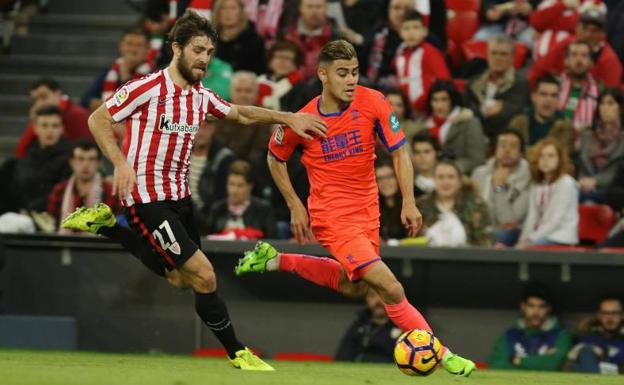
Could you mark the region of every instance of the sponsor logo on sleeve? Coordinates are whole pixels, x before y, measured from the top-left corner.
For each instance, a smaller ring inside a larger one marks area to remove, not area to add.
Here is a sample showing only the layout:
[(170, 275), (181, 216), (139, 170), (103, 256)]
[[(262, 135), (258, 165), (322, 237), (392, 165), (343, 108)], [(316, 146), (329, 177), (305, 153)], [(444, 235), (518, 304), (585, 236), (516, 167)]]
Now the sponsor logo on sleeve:
[(282, 126), (278, 126), (275, 132), (274, 139), (277, 144), (282, 145), (283, 141), (284, 133), (283, 127)]
[(394, 112), (392, 112), (389, 119), (389, 123), (391, 127), (393, 133), (397, 133), (400, 129), (400, 123), (398, 118)]
[(127, 88), (128, 87), (123, 87), (117, 91), (114, 96), (116, 106), (119, 107), (127, 100), (129, 96), (129, 92)]

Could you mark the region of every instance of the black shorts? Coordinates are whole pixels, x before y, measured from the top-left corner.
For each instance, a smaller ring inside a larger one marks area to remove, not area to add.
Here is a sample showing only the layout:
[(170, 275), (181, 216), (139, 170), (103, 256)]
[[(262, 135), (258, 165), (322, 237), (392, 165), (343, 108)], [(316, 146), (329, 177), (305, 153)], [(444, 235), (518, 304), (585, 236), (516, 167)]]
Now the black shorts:
[(140, 235), (156, 252), (164, 266), (169, 270), (180, 267), (200, 248), (200, 236), (194, 218), (190, 196), (178, 201), (159, 201), (142, 204), (136, 204), (125, 209), (125, 214), (132, 229)]

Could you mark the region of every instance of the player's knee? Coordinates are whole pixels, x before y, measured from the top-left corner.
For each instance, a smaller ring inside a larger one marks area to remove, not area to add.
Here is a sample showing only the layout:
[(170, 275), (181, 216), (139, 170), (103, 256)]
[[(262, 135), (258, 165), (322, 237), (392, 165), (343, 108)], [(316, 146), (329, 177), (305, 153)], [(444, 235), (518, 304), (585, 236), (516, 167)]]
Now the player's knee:
[(194, 274), (193, 281), (193, 289), (197, 292), (203, 293), (207, 293), (214, 292), (217, 288), (217, 284), (216, 275), (213, 269), (209, 266), (202, 268)]
[(355, 284), (353, 285), (352, 292), (352, 297), (357, 298), (364, 298), (366, 295), (369, 289), (369, 285), (362, 281)]
[(168, 274), (166, 278), (169, 283), (173, 286), (179, 289), (187, 289), (189, 286), (184, 279), (180, 274)]
[(396, 280), (386, 284), (381, 287), (377, 290), (381, 297), (384, 303), (391, 303), (393, 304), (401, 302), (405, 296), (403, 287), (400, 282)]
[(355, 283), (350, 280), (344, 271), (343, 271), (338, 285), (338, 289), (341, 294), (349, 298), (354, 299), (359, 299), (364, 297), (368, 289), (368, 285), (366, 282), (362, 281)]

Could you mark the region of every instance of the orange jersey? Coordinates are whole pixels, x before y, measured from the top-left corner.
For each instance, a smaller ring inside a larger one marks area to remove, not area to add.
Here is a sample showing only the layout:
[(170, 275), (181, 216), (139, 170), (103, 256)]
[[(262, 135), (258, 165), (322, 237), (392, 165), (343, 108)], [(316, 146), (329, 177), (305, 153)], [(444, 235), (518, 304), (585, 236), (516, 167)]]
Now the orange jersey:
[[(299, 111), (319, 115), (328, 126), (327, 137), (305, 140), (297, 135), (289, 127), (279, 127), (272, 135), (269, 145), (269, 151), (278, 161), (287, 161), (293, 152), (299, 146), (303, 147), (302, 163), (306, 168), (310, 183), (310, 195), (308, 201), (308, 209), (314, 226), (329, 220), (345, 219), (361, 213), (368, 213), (365, 219), (376, 220), (379, 216), (378, 190), (374, 174), (375, 146), (377, 135), (388, 151), (394, 151), (404, 144), (405, 138), (398, 119), (394, 113), (390, 104), (380, 92), (361, 86), (357, 86), (353, 101), (340, 112), (329, 114), (320, 113), (320, 96), (313, 99)], [(371, 218), (371, 212), (376, 212), (376, 217)]]

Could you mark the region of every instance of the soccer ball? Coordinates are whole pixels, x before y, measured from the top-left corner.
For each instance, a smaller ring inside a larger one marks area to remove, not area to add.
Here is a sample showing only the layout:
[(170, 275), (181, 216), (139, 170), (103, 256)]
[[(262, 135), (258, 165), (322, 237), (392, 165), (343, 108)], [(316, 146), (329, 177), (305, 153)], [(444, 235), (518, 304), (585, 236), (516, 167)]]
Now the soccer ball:
[(433, 372), (442, 358), (442, 346), (438, 339), (430, 332), (423, 330), (414, 329), (403, 333), (396, 341), (394, 352), (394, 360), (399, 369), (405, 374), (413, 376), (419, 375), (426, 376)]

